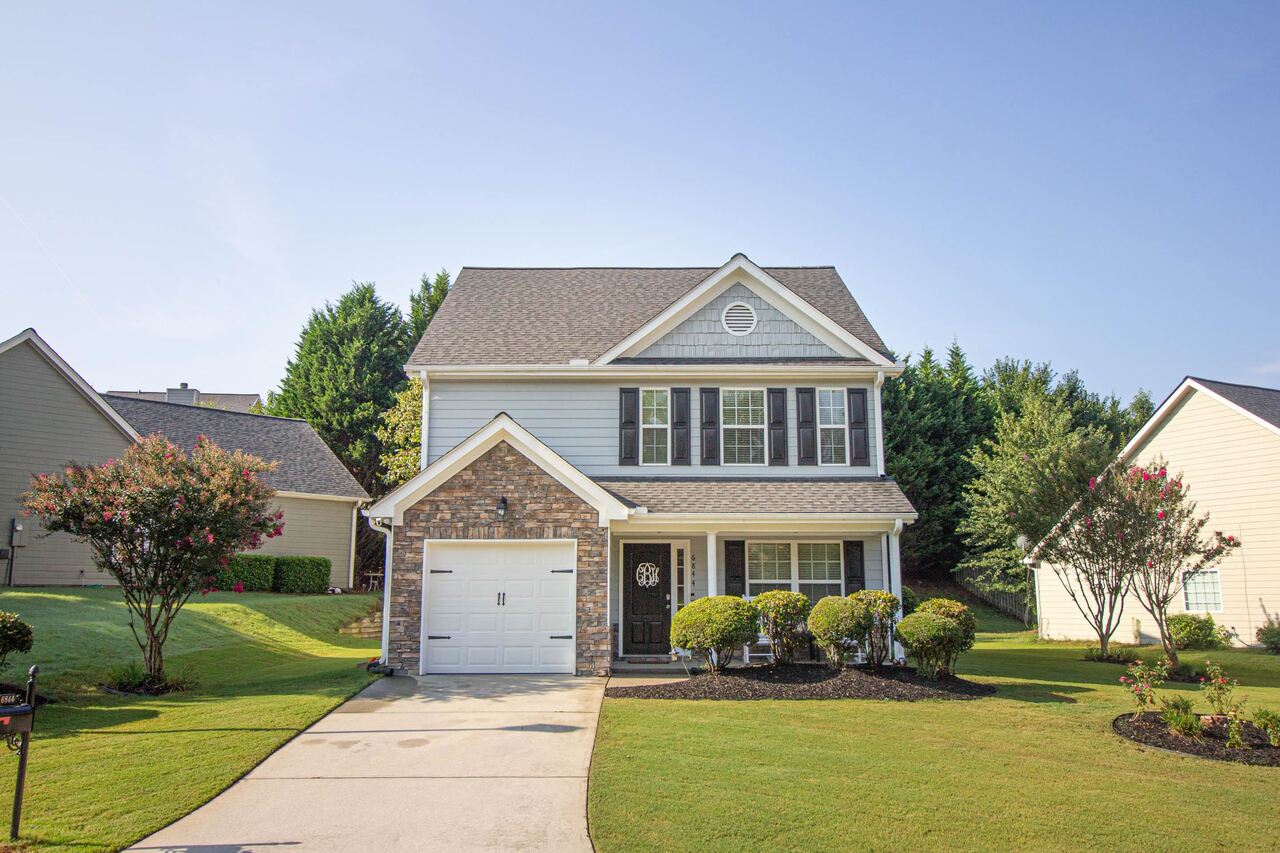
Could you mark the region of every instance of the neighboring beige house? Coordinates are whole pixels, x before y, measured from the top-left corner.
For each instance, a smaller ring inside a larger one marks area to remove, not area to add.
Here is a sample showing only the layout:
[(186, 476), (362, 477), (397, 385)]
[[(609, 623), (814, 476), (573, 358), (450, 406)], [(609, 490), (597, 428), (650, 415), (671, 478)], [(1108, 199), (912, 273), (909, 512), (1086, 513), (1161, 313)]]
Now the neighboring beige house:
[(187, 382), (182, 382), (176, 387), (171, 387), (161, 391), (137, 391), (109, 390), (105, 394), (118, 397), (200, 406), (237, 412), (253, 413), (262, 406), (262, 399), (258, 393), (226, 393), (202, 392), (198, 389), (190, 387)]
[[(306, 421), (249, 414), (197, 405), (98, 394), (30, 328), (0, 345), (0, 525), (0, 546), (12, 554), (11, 580), (8, 559), (0, 560), (0, 581), (20, 585), (93, 585), (113, 583), (111, 577), (94, 568), (87, 547), (62, 534), (45, 535), (31, 519), (22, 519), (18, 499), (35, 473), (57, 471), (67, 462), (94, 463), (120, 456), (138, 436), (159, 433), (186, 449), (203, 433), (222, 447), (244, 450), (279, 465), (264, 478), (277, 492), (279, 508), (285, 511), (284, 535), (267, 541), (258, 553), (327, 557), (332, 564), (331, 585), (350, 589), (354, 584), (355, 534), (359, 508), (369, 497)], [(15, 520), (28, 526), (25, 546), (10, 547), (10, 531)]]
[[(1172, 611), (1208, 614), (1237, 633), (1237, 643), (1256, 646), (1255, 631), (1268, 617), (1280, 615), (1280, 390), (1241, 385), (1187, 377), (1121, 452), (1121, 459), (1143, 464), (1159, 456), (1165, 459), (1171, 473), (1180, 472), (1201, 512), (1210, 513), (1209, 527), (1239, 537), (1244, 544), (1215, 569), (1190, 578)], [(1096, 636), (1065, 591), (1062, 581), (1051, 565), (1040, 564), (1035, 571), (1040, 636), (1051, 639), (1091, 639)], [(1159, 642), (1150, 616), (1131, 593), (1125, 600), (1122, 620), (1112, 639), (1125, 644)]]

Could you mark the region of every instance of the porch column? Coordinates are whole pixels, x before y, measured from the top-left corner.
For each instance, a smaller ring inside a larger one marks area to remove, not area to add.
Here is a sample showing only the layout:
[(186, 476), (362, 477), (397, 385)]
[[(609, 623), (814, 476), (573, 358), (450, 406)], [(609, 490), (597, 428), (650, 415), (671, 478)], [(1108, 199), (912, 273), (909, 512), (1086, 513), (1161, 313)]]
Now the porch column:
[[(900, 548), (900, 536), (904, 526), (902, 519), (897, 519), (889, 536), (889, 576), (887, 580), (890, 592), (902, 600), (902, 582)], [(905, 657), (905, 651), (901, 645), (895, 641), (893, 647), (893, 654), (895, 658)], [(901, 619), (903, 614), (900, 606), (897, 618)]]
[(718, 595), (717, 546), (717, 533), (709, 530), (706, 535), (707, 543), (706, 573), (708, 588), (708, 596)]

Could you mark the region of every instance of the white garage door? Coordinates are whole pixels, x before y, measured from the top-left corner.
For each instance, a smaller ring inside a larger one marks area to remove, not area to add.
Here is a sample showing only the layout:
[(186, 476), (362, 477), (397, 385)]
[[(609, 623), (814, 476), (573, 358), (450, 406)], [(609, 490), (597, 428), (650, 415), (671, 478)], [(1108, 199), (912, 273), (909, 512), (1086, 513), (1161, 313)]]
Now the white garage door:
[(574, 673), (575, 656), (575, 584), (576, 544), (571, 541), (534, 541), (514, 542), (460, 542), (426, 544), (423, 640), (423, 673)]

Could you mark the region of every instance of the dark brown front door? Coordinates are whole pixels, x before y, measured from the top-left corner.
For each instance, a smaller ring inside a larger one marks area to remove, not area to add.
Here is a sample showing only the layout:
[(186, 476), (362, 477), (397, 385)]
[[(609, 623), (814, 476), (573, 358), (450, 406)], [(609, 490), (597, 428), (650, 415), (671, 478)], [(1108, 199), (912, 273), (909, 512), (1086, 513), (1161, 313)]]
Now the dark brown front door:
[(666, 655), (670, 650), (670, 544), (623, 543), (624, 599), (623, 654), (636, 655)]

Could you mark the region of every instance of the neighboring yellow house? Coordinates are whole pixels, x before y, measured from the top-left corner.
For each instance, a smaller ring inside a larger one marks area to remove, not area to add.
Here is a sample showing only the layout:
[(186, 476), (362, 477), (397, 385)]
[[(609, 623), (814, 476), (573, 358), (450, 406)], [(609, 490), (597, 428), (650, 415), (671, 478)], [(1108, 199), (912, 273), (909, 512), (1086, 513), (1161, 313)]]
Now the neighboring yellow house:
[[(1239, 537), (1243, 544), (1218, 567), (1191, 578), (1171, 611), (1213, 615), (1214, 621), (1235, 631), (1237, 644), (1258, 645), (1254, 634), (1270, 615), (1280, 620), (1280, 390), (1187, 377), (1120, 453), (1121, 460), (1143, 464), (1159, 456), (1165, 459), (1171, 474), (1180, 472), (1200, 513), (1209, 512), (1209, 528)], [(1036, 596), (1040, 636), (1050, 639), (1093, 639), (1097, 637), (1073, 603), (1052, 565), (1036, 566)], [(1112, 639), (1119, 643), (1158, 642), (1152, 619), (1131, 593), (1125, 600), (1122, 618)]]

